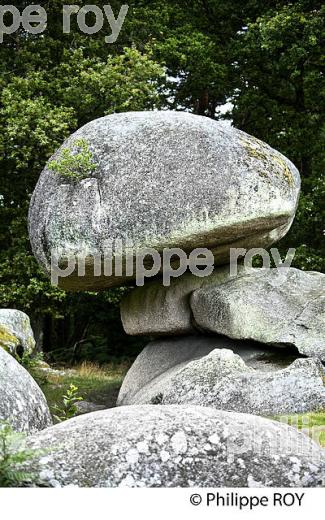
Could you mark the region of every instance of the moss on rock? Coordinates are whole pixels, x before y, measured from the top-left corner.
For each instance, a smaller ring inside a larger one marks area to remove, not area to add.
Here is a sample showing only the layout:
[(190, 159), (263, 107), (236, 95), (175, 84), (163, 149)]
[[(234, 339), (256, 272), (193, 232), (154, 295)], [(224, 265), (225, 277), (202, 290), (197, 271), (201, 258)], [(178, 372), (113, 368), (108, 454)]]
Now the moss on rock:
[(16, 348), (18, 347), (20, 343), (19, 339), (12, 334), (4, 325), (0, 325), (0, 347), (12, 354), (15, 353)]

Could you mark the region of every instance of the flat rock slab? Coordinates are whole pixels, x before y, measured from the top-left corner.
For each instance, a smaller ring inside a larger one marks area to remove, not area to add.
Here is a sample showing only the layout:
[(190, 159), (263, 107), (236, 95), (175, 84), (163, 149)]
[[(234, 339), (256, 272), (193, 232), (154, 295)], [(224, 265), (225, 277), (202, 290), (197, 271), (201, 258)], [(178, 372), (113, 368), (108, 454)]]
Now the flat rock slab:
[[(116, 114), (95, 120), (80, 129), (69, 138), (52, 158), (61, 166), (64, 153), (79, 154), (78, 142), (85, 142), (91, 155), (93, 167), (90, 172), (76, 165), (78, 180), (67, 177), (49, 163), (42, 173), (31, 201), (29, 216), (29, 233), (34, 254), (45, 270), (50, 273), (51, 251), (55, 250), (61, 267), (66, 267), (69, 258), (79, 256), (86, 259), (86, 276), (78, 277), (76, 268), (70, 275), (59, 280), (60, 287), (71, 290), (97, 290), (122, 284), (136, 276), (94, 276), (94, 256), (113, 253), (114, 262), (126, 256), (127, 239), (135, 249), (152, 248), (160, 252), (165, 248), (178, 247), (188, 252), (196, 248), (207, 247), (212, 250), (217, 264), (228, 263), (230, 247), (266, 247), (283, 237), (290, 227), (294, 217), (300, 188), (300, 177), (298, 171), (288, 159), (264, 143), (238, 130), (207, 118), (186, 113), (165, 111)], [(115, 241), (122, 240), (121, 252)]]
[(265, 344), (279, 346), (295, 346), (301, 354), (318, 358), (325, 361), (325, 275), (317, 272), (305, 272), (294, 268), (286, 269), (279, 269), (264, 269), (230, 280), (226, 284), (206, 286), (192, 293), (190, 303), (194, 322), (203, 330), (225, 335), (234, 339), (245, 339), (254, 340)]
[[(193, 292), (203, 287), (217, 286), (230, 280), (230, 265), (215, 268), (211, 276), (200, 277), (187, 273), (180, 277), (172, 279), (170, 286), (164, 286), (160, 280), (152, 281), (147, 281), (143, 287), (137, 287), (125, 296), (122, 300), (120, 308), (122, 321), (125, 332), (130, 335), (160, 336), (171, 335), (193, 334), (198, 331), (193, 320), (190, 305), (190, 297)], [(253, 270), (239, 264), (238, 269), (238, 276), (243, 276)]]
[(29, 318), (24, 312), (14, 309), (0, 309), (0, 347), (4, 348), (7, 351), (14, 355), (21, 355), (24, 353), (31, 353), (35, 347), (35, 341)]
[(87, 414), (64, 422), (31, 437), (28, 441), (28, 447), (36, 450), (46, 448), (47, 453), (26, 464), (26, 471), (33, 471), (40, 481), (50, 486), (111, 487), (311, 487), (321, 485), (325, 469), (324, 451), (306, 436), (291, 427), (262, 418), (246, 414), (225, 412), (196, 406), (130, 406)]
[(312, 359), (297, 359), (291, 363), (291, 356), (287, 367), (278, 369), (273, 365), (271, 370), (265, 360), (272, 359), (273, 351), (265, 352), (256, 346), (220, 338), (193, 337), (189, 338), (151, 342), (138, 357), (124, 379), (117, 402), (118, 405), (161, 404), (185, 404), (207, 406), (229, 411), (240, 411), (246, 413), (269, 416), (310, 412), (323, 410), (325, 406), (324, 370), (320, 361)]
[(47, 403), (43, 393), (37, 384), (27, 371), (8, 353), (4, 349), (0, 348), (0, 420), (9, 422), (14, 430), (20, 432), (32, 433), (43, 429), (53, 424)]

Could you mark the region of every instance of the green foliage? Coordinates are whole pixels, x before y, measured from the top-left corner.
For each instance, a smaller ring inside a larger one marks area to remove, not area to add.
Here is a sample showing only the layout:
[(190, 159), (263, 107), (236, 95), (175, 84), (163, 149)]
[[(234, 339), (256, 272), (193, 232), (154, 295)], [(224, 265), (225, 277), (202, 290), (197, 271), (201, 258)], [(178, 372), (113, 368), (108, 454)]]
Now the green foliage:
[[(57, 336), (61, 322), (71, 314), (78, 315), (78, 304), (95, 300), (94, 296), (68, 295), (52, 285), (39, 267), (31, 251), (27, 231), (27, 219), (29, 200), (40, 173), (46, 162), (69, 134), (92, 119), (111, 113), (127, 110), (153, 109), (159, 106), (158, 84), (164, 75), (164, 68), (156, 63), (148, 53), (144, 54), (132, 47), (121, 48), (118, 54), (107, 55), (107, 46), (104, 52), (91, 52), (87, 46), (64, 48), (59, 30), (50, 37), (50, 31), (55, 25), (52, 20), (43, 42), (38, 40), (38, 53), (28, 49), (33, 40), (21, 38), (19, 48), (13, 49), (4, 44), (0, 49), (0, 54), (3, 58), (0, 73), (0, 123), (3, 130), (0, 136), (0, 307), (20, 308), (31, 316), (33, 324), (46, 328), (44, 336), (45, 349), (51, 349), (54, 342), (57, 347), (72, 346), (81, 339), (85, 329), (83, 325), (68, 335)], [(82, 177), (91, 173), (93, 169), (89, 151), (83, 143), (75, 157), (73, 150), (64, 152), (63, 160), (53, 164), (64, 176)], [(16, 58), (14, 70), (10, 69), (13, 53)], [(80, 168), (74, 169), (75, 161), (80, 162)], [(108, 293), (106, 303), (111, 299)], [(86, 39), (88, 45), (92, 39)]]
[(53, 408), (54, 416), (53, 414), (54, 419), (60, 422), (67, 420), (77, 415), (78, 409), (75, 403), (84, 399), (78, 395), (78, 387), (72, 384), (71, 383), (66, 392), (63, 396), (61, 405), (55, 405)]
[(8, 422), (0, 421), (0, 487), (20, 487), (29, 486), (37, 483), (35, 474), (25, 471), (23, 468), (24, 463), (28, 462), (35, 458), (40, 452), (35, 450), (27, 449), (25, 446), (26, 435), (21, 433), (14, 432)]
[(22, 358), (17, 358), (17, 360), (26, 370), (31, 371), (38, 367), (40, 363), (44, 362), (44, 356), (43, 352), (32, 353), (25, 351), (24, 351), (21, 357)]
[(94, 161), (93, 155), (86, 140), (84, 139), (77, 139), (69, 147), (62, 150), (59, 158), (50, 162), (48, 166), (50, 170), (51, 170), (65, 178), (76, 180), (81, 180), (90, 176), (96, 169), (96, 165)]
[(298, 168), (302, 176), (302, 193), (295, 221), (290, 232), (279, 245), (283, 253), (289, 247), (297, 248), (298, 252), (293, 265), (302, 269), (317, 270), (324, 270), (325, 243), (323, 238), (325, 181), (324, 173), (325, 165), (324, 147), (325, 143), (325, 97), (324, 56), (322, 45), (325, 34), (325, 7), (317, 2), (300, 1), (290, 4), (278, 4), (256, 19), (251, 21), (234, 42), (233, 54), (236, 61), (236, 80), (237, 88), (232, 97), (234, 105), (233, 116), (235, 125), (267, 142), (288, 156)]

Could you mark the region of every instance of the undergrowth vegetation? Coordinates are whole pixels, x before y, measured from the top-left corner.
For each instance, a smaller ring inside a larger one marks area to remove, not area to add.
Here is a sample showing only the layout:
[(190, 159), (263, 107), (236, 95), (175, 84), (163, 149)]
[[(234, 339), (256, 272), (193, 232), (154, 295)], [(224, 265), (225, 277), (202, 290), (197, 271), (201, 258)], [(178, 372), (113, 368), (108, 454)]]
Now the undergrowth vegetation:
[(37, 484), (36, 474), (24, 470), (23, 464), (33, 459), (41, 453), (39, 450), (33, 450), (25, 447), (26, 438), (26, 434), (14, 432), (9, 423), (4, 421), (0, 421), (0, 487), (26, 487), (31, 485), (32, 483)]
[[(58, 414), (58, 410), (63, 411), (65, 398), (72, 399), (81, 396), (84, 400), (110, 408), (115, 406), (118, 393), (124, 377), (127, 371), (130, 367), (131, 361), (120, 361), (100, 366), (94, 363), (85, 362), (78, 366), (68, 369), (54, 370), (47, 368), (32, 368), (31, 373), (43, 391), (53, 415), (59, 415), (64, 416), (64, 413)], [(76, 388), (78, 391), (69, 397), (68, 393), (71, 388)], [(70, 404), (76, 405), (76, 401)]]

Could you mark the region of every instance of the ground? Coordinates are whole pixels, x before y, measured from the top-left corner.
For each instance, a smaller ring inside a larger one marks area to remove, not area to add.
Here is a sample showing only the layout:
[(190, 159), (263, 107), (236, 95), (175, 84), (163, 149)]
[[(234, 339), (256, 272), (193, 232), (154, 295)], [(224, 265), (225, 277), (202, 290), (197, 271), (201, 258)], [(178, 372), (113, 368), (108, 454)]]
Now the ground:
[(92, 363), (84, 363), (76, 367), (65, 369), (56, 370), (43, 368), (34, 368), (30, 370), (33, 376), (44, 392), (50, 408), (53, 413), (53, 407), (62, 405), (62, 398), (71, 384), (78, 388), (77, 394), (85, 400), (98, 405), (105, 405), (106, 409), (115, 406), (118, 393), (124, 377), (131, 364), (124, 361), (120, 363), (112, 363), (101, 367)]

